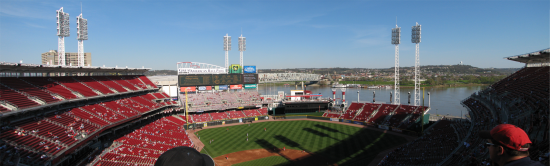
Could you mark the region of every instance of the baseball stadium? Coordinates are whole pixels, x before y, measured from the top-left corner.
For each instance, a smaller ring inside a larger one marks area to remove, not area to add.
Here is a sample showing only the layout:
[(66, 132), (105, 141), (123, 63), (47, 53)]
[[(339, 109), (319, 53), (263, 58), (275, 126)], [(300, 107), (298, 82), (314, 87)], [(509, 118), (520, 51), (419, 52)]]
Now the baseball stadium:
[[(261, 73), (258, 69), (264, 67), (243, 64), (243, 53), (246, 49), (246, 38), (240, 35), (238, 44), (240, 55), (240, 64), (229, 64), (228, 53), (231, 48), (231, 39), (229, 35), (224, 36), (225, 66), (213, 65), (220, 60), (209, 62), (171, 62), (176, 65), (177, 76), (149, 76), (145, 74), (151, 68), (105, 67), (86, 65), (82, 42), (87, 39), (87, 20), (80, 15), (77, 20), (79, 51), (74, 65), (65, 56), (64, 37), (69, 37), (68, 16), (61, 7), (57, 12), (59, 48), (56, 60), (42, 64), (32, 64), (19, 62), (0, 62), (0, 165), (15, 166), (156, 166), (164, 155), (174, 149), (182, 147), (201, 153), (208, 160), (219, 166), (251, 166), (288, 165), (341, 166), (356, 165), (379, 166), (448, 166), (490, 165), (488, 160), (493, 157), (488, 147), (498, 146), (496, 142), (490, 142), (479, 136), (501, 124), (512, 124), (525, 131), (531, 144), (520, 149), (539, 162), (548, 166), (550, 121), (549, 123), (550, 49), (536, 50), (519, 55), (502, 55), (505, 59), (524, 65), (521, 69), (457, 101), (467, 112), (468, 117), (433, 117), (427, 113), (434, 111), (420, 86), (420, 74), (419, 49), (421, 26), (417, 23), (412, 28), (412, 42), (416, 44), (416, 60), (414, 68), (414, 92), (409, 94), (409, 101), (405, 103), (405, 92), (401, 95), (399, 77), (399, 49), (401, 28), (396, 26), (392, 31), (392, 43), (395, 47), (395, 61), (390, 57), (387, 62), (395, 62), (390, 101), (376, 101), (374, 91), (372, 101), (360, 100), (358, 90), (356, 101), (346, 100), (346, 88), (333, 87), (328, 95), (309, 87), (324, 78), (323, 74), (282, 72), (278, 73)], [(294, 82), (289, 91), (275, 89), (275, 93), (266, 93), (269, 84)]]
[[(507, 57), (508, 60), (525, 63), (525, 67), (509, 76), (461, 101), (471, 115), (471, 119), (441, 119), (421, 130), (417, 126), (427, 126), (425, 115), (430, 107), (388, 103), (353, 102), (342, 110), (331, 106), (335, 99), (322, 99), (308, 93), (288, 95), (268, 99), (255, 89), (259, 80), (265, 79), (255, 72), (240, 74), (239, 66), (227, 73), (224, 68), (213, 70), (191, 62), (182, 64), (178, 78), (178, 97), (176, 101), (142, 73), (149, 69), (54, 66), (2, 62), (1, 67), (1, 117), (2, 123), (0, 160), (4, 165), (153, 165), (162, 153), (174, 147), (183, 146), (191, 147), (212, 157), (216, 165), (401, 165), (467, 165), (487, 159), (488, 153), (477, 133), (502, 123), (513, 124), (526, 131), (533, 143), (529, 151), (533, 158), (548, 150), (548, 90), (549, 74), (548, 61), (550, 49), (522, 55)], [(297, 107), (286, 112), (284, 105), (305, 105), (300, 113), (295, 113)], [(190, 74), (192, 70), (207, 70), (214, 73)], [(308, 104), (325, 104), (322, 110), (315, 105), (309, 110)], [(477, 158), (467, 156), (476, 152)]]

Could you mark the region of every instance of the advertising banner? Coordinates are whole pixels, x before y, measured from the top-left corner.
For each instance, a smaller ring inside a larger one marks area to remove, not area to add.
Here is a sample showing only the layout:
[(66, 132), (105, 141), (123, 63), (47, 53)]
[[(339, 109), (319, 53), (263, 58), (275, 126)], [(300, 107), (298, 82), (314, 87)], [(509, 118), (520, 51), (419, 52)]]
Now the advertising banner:
[(244, 84), (257, 84), (259, 79), (258, 78), (258, 74), (242, 74), (242, 79)]
[(206, 86), (206, 90), (212, 90), (212, 86)]
[(363, 125), (363, 122), (355, 121), (352, 123), (356, 124)]
[(242, 119), (239, 119), (239, 123), (242, 123)]
[(198, 90), (202, 91), (206, 90), (206, 86), (200, 86), (199, 85)]
[(258, 121), (258, 117), (255, 117), (255, 121)]
[(226, 70), (227, 69), (204, 69), (186, 68), (178, 68), (178, 75), (185, 74), (223, 74), (227, 73)]
[(244, 87), (246, 89), (252, 89), (257, 88), (257, 85), (255, 84), (245, 84)]
[[(243, 74), (217, 74), (213, 75), (209, 74), (205, 74), (203, 75), (179, 75), (178, 78), (178, 86), (182, 87), (189, 86), (202, 86), (221, 85), (238, 84), (242, 84), (243, 82)], [(258, 75), (256, 74), (247, 74), (250, 75)], [(249, 79), (251, 78), (246, 78)]]
[(228, 86), (226, 85), (219, 85), (219, 90), (227, 90), (228, 88)]
[(238, 84), (236, 85), (230, 85), (230, 89), (242, 89), (242, 84)]
[(256, 66), (244, 66), (243, 68), (243, 72), (246, 73), (256, 73)]
[(345, 120), (342, 122), (348, 123), (352, 123), (352, 121), (350, 120)]
[(228, 73), (238, 73), (238, 74), (242, 73), (242, 67), (238, 64), (233, 64), (231, 65), (230, 66), (230, 72)]
[(205, 122), (203, 127), (207, 128), (205, 127), (207, 127), (207, 122), (206, 124)]
[(338, 123), (339, 119), (337, 118), (330, 118), (331, 121), (337, 121)]
[(222, 121), (222, 125), (225, 125), (225, 121)]
[(278, 91), (278, 95), (279, 99), (284, 99), (284, 91)]
[(187, 90), (187, 92), (192, 92), (196, 91), (196, 87), (180, 87), (180, 92), (185, 92), (186, 88)]

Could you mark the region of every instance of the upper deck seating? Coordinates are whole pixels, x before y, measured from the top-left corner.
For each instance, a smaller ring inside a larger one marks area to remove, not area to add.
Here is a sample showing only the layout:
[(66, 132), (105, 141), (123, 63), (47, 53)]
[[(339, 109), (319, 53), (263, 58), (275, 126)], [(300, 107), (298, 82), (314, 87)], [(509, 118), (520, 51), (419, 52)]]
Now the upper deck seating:
[(125, 87), (131, 90), (132, 91), (140, 90), (139, 87), (132, 84), (126, 80), (122, 77), (114, 76), (108, 76), (107, 78), (112, 80), (116, 82), (124, 87)]
[(53, 77), (50, 79), (52, 79), (64, 85), (70, 89), (71, 89), (78, 92), (84, 96), (87, 97), (97, 96), (98, 94), (96, 93), (91, 89), (87, 87), (83, 84), (80, 82), (76, 80), (71, 77)]
[(150, 81), (147, 77), (142, 75), (143, 76), (138, 76), (139, 79), (146, 85), (148, 85), (155, 89), (159, 88), (158, 87)]
[(105, 95), (109, 94), (113, 94), (115, 93), (106, 86), (95, 80), (91, 77), (87, 76), (82, 76), (78, 77), (74, 77), (79, 80), (83, 83), (93, 88), (94, 89), (99, 91)]
[(18, 109), (30, 107), (40, 105), (34, 101), (31, 100), (26, 96), (13, 90), (0, 85), (0, 100), (8, 101), (18, 107), (20, 108)]
[(79, 98), (69, 90), (57, 83), (49, 80), (48, 77), (21, 77), (19, 78), (34, 85), (45, 89), (49, 91), (59, 95), (67, 100), (77, 98)]
[(60, 99), (56, 98), (49, 93), (42, 89), (46, 89), (44, 88), (39, 88), (32, 85), (18, 78), (12, 77), (4, 77), (0, 79), (0, 83), (1, 83), (10, 87), (18, 90), (18, 91), (27, 93), (30, 95), (38, 97), (47, 103), (52, 103), (60, 101)]

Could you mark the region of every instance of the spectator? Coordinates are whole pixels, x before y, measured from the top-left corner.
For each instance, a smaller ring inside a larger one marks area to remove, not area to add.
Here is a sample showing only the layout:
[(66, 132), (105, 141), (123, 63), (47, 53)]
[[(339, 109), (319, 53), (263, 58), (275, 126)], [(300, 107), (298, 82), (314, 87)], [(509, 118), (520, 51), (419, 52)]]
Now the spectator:
[(532, 161), (529, 156), (529, 152), (528, 150), (532, 142), (530, 140), (528, 136), (525, 131), (518, 127), (510, 124), (501, 124), (488, 131), (489, 130), (484, 130), (480, 132), (480, 137), (486, 139), (487, 139), (488, 143), (486, 143), (488, 146), (491, 160), (501, 166), (543, 166), (540, 162)]
[(214, 162), (212, 158), (208, 155), (199, 153), (198, 151), (190, 147), (180, 146), (181, 147), (176, 147), (169, 150), (160, 155), (158, 159), (155, 163), (155, 166), (179, 166), (183, 165), (190, 166), (214, 166)]

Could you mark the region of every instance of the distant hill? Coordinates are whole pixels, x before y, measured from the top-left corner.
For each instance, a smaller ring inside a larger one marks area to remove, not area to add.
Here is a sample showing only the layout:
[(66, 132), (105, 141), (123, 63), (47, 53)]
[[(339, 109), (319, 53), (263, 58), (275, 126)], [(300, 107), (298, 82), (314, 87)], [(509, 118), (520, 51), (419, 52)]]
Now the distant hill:
[[(521, 68), (481, 68), (475, 67), (468, 65), (427, 65), (420, 67), (422, 74), (434, 74), (438, 73), (453, 74), (489, 74), (504, 75), (508, 75), (515, 72)], [(394, 72), (394, 67), (386, 68), (379, 68), (375, 69), (371, 68), (343, 68), (337, 67), (335, 68), (300, 68), (278, 69), (258, 69), (258, 73), (303, 73), (326, 74), (328, 73), (342, 75), (346, 74), (369, 73), (373, 73), (380, 74), (384, 73), (389, 74)], [(148, 76), (167, 75), (177, 75), (177, 70), (152, 70), (144, 73)], [(400, 67), (400, 73), (412, 72), (415, 67)]]
[(144, 73), (146, 74), (144, 75), (149, 76), (153, 76), (170, 75), (177, 75), (177, 71), (175, 70), (151, 70)]

